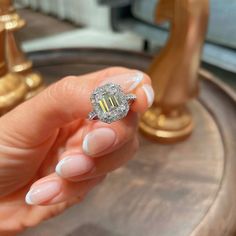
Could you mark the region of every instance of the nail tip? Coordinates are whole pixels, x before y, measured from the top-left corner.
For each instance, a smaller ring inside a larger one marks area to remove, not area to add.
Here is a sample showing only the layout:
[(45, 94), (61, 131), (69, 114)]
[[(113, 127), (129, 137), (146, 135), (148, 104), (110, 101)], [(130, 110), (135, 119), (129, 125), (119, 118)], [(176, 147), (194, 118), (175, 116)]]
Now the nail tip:
[(56, 165), (55, 172), (60, 176), (62, 176), (62, 170), (61, 172), (63, 162), (61, 161)]
[(151, 107), (154, 101), (154, 92), (151, 86), (147, 84), (146, 84), (142, 86), (142, 88), (146, 95), (148, 104), (148, 107)]
[(89, 147), (88, 138), (89, 140), (88, 135), (86, 135), (83, 141), (82, 146), (83, 151), (87, 154), (89, 154)]
[(143, 79), (144, 77), (144, 74), (142, 72), (138, 71), (136, 73), (137, 79), (140, 83)]
[(26, 194), (25, 198), (25, 202), (29, 205), (34, 205), (34, 204), (31, 199), (30, 196), (30, 191)]
[(138, 71), (135, 73), (134, 79), (133, 77), (134, 82), (131, 84), (129, 89), (127, 90), (130, 91), (131, 91), (137, 88), (137, 87), (141, 82), (143, 79), (143, 73), (142, 73)]
[(85, 154), (90, 157), (95, 157), (102, 153), (102, 152), (106, 151), (106, 149), (111, 147), (114, 143), (116, 139), (116, 133), (112, 128), (104, 127), (100, 127), (102, 128), (98, 128), (91, 131), (86, 135), (82, 144), (82, 149)]

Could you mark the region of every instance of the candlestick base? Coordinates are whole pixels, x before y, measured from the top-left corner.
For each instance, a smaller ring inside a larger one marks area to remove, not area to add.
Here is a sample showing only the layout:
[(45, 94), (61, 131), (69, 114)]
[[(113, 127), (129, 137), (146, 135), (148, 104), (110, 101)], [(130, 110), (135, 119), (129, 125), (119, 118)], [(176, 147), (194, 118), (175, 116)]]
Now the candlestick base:
[(25, 100), (25, 97), (28, 89), (21, 76), (17, 74), (13, 73), (8, 73), (1, 77), (0, 78), (0, 116), (2, 115), (13, 108), (20, 103)]
[(31, 72), (25, 76), (25, 82), (29, 89), (29, 91), (26, 96), (26, 99), (28, 99), (36, 95), (40, 92), (45, 88), (45, 84), (44, 86), (42, 78), (40, 74), (36, 72)]
[(161, 108), (153, 106), (142, 116), (140, 123), (140, 129), (142, 133), (148, 137), (160, 142), (165, 143), (170, 143), (184, 140), (186, 138), (191, 134), (194, 126), (191, 114), (186, 107), (181, 109), (172, 111), (167, 114), (164, 113)]

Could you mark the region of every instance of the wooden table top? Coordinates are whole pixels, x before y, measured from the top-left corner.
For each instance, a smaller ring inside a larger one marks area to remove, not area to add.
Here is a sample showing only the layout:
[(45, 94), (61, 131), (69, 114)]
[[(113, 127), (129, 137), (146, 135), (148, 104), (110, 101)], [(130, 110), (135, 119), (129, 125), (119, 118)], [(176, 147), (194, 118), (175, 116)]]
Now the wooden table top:
[[(125, 166), (112, 173), (102, 184), (93, 191), (83, 203), (72, 208), (61, 215), (21, 234), (23, 236), (113, 236), (215, 236), (232, 235), (236, 230), (236, 190), (235, 186), (236, 178), (236, 95), (221, 82), (205, 71), (199, 71), (201, 89), (199, 99), (194, 100), (188, 104), (194, 116), (196, 126), (192, 136), (182, 143), (167, 145), (151, 142), (140, 135), (141, 146), (135, 158)], [(81, 49), (72, 49), (50, 50), (29, 54), (35, 64), (35, 68), (40, 71), (48, 83), (54, 82), (64, 76), (72, 74), (78, 75), (110, 66), (124, 66), (141, 70), (145, 70), (149, 64), (152, 58), (145, 54), (116, 50), (85, 48)]]

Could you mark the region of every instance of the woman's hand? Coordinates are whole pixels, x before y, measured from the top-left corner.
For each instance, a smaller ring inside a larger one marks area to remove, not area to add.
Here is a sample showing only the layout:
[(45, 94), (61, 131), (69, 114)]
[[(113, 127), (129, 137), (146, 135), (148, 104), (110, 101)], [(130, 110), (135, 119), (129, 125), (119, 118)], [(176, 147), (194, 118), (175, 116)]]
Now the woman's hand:
[[(123, 68), (112, 68), (78, 77), (74, 76), (67, 77), (54, 84), (35, 97), (23, 103), (10, 112), (0, 118), (0, 231), (1, 235), (19, 231), (27, 227), (35, 225), (42, 221), (59, 213), (69, 206), (78, 202), (111, 171), (126, 163), (133, 156), (138, 145), (137, 130), (137, 113), (145, 111), (152, 103), (154, 97), (149, 78), (140, 72)], [(136, 93), (137, 99), (132, 106), (127, 118), (111, 124), (106, 124), (99, 121), (89, 121), (85, 119), (92, 108), (90, 102), (90, 95), (95, 88), (110, 81), (121, 85), (126, 92)]]

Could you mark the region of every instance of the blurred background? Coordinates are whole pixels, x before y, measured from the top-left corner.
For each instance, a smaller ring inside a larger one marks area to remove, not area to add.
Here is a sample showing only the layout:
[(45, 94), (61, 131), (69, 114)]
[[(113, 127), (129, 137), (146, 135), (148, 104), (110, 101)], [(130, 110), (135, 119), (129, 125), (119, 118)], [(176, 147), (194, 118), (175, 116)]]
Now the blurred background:
[[(15, 2), (20, 14), (26, 19), (28, 26), (19, 32), (19, 38), (23, 43), (23, 47), (26, 52), (44, 49), (72, 47), (100, 47), (131, 50), (138, 51), (145, 51), (152, 54), (156, 53), (165, 43), (168, 36), (168, 24), (158, 25), (155, 24), (155, 8), (159, 0), (91, 0), (87, 1), (79, 0), (16, 0)], [(232, 1), (212, 0), (210, 8), (210, 20), (202, 57), (203, 66), (235, 87), (236, 59), (236, 25), (232, 22), (236, 22), (236, 2)]]
[[(140, 147), (135, 159), (109, 176), (102, 185), (90, 194), (83, 202), (59, 216), (21, 234), (23, 236), (158, 236), (233, 236), (236, 232), (236, 161), (235, 157), (236, 129), (235, 123), (236, 117), (236, 1), (232, 0), (57, 0), (14, 0), (14, 6), (21, 17), (26, 20), (26, 27), (16, 15), (9, 0), (2, 0), (1, 20), (4, 24), (7, 34), (6, 41), (2, 40), (2, 49), (7, 48), (5, 59), (2, 51), (2, 59), (8, 66), (8, 70), (2, 73), (3, 82), (8, 85), (7, 72), (15, 72), (15, 79), (26, 87), (19, 100), (13, 101), (12, 106), (7, 105), (0, 113), (4, 114), (18, 104), (44, 89), (44, 84), (54, 82), (68, 74), (81, 74), (111, 66), (125, 66), (145, 71), (152, 77), (155, 93), (155, 104), (141, 117), (140, 126), (145, 135), (140, 135)], [(2, 98), (18, 90), (13, 82), (12, 86), (3, 86)], [(164, 18), (170, 22), (156, 23), (158, 14), (159, 18)], [(20, 41), (26, 56), (16, 42)], [(208, 3), (210, 3), (209, 24), (208, 19)], [(152, 136), (153, 140), (147, 139), (148, 135)], [(34, 68), (29, 60), (33, 61)]]

